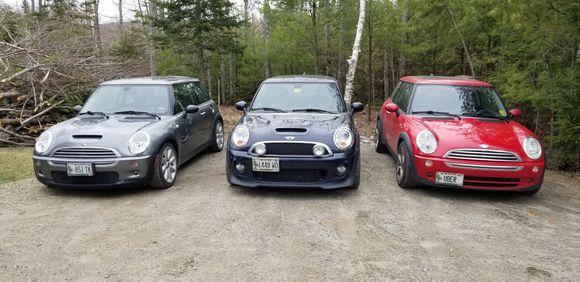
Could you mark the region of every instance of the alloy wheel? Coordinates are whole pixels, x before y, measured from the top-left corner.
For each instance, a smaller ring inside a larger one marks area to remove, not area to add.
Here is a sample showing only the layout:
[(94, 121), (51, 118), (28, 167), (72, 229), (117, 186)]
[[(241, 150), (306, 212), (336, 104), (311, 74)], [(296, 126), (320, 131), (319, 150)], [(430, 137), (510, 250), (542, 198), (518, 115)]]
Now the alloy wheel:
[(221, 122), (218, 122), (216, 126), (216, 134), (215, 139), (216, 137), (216, 143), (219, 149), (223, 149), (222, 148), (224, 144), (224, 131), (223, 126)]
[(397, 172), (396, 170), (397, 180), (400, 182), (403, 178), (404, 177), (405, 157), (404, 148), (401, 148), (397, 155)]
[(161, 163), (161, 169), (162, 175), (164, 179), (167, 183), (172, 183), (175, 179), (177, 171), (177, 161), (176, 154), (173, 148), (169, 146), (164, 149), (164, 150), (162, 154)]

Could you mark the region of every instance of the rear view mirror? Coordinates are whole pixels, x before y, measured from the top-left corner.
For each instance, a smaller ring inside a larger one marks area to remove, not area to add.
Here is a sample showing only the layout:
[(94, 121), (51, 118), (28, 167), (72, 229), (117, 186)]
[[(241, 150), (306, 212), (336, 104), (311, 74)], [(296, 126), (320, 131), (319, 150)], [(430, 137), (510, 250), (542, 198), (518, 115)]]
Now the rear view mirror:
[(355, 102), (353, 103), (352, 104), (352, 111), (356, 113), (356, 112), (360, 112), (364, 110), (365, 107), (364, 104), (363, 104), (359, 102)]
[(511, 109), (509, 112), (510, 115), (516, 118), (517, 118), (521, 117), (523, 113), (522, 112), (520, 109)]
[(76, 113), (80, 113), (83, 107), (80, 105), (76, 105), (73, 107), (73, 111)]
[(196, 106), (192, 105), (188, 105), (186, 108), (186, 112), (187, 114), (191, 114), (195, 113), (199, 111), (199, 108)]
[(244, 101), (240, 101), (236, 103), (236, 109), (241, 111), (245, 111), (247, 107), (247, 103)]
[(398, 112), (399, 108), (396, 104), (392, 103), (389, 103), (385, 105), (384, 106), (385, 111), (392, 112)]

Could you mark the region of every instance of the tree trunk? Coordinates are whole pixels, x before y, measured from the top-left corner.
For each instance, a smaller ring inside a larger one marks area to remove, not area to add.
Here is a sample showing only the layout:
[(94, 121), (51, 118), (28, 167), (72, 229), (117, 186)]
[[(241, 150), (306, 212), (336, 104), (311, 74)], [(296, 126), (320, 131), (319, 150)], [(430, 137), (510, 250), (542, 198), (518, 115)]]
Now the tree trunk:
[(346, 103), (350, 106), (352, 99), (353, 89), (354, 85), (353, 84), (356, 72), (356, 69), (360, 51), (360, 43), (363, 31), (364, 24), (365, 18), (365, 0), (359, 0), (359, 17), (357, 25), (355, 39), (353, 44), (352, 55), (348, 61), (349, 67), (346, 77), (345, 90), (345, 94), (344, 98)]
[(123, 0), (118, 0), (119, 2), (119, 8), (118, 6), (119, 12), (119, 31), (122, 37), (123, 33), (124, 35), (123, 18)]
[(341, 89), (344, 89), (344, 84), (342, 79), (342, 75), (343, 55), (343, 21), (340, 21), (339, 28), (339, 36), (338, 41), (339, 39), (338, 48), (338, 56), (337, 69), (336, 78), (339, 82)]
[(467, 60), (471, 71), (471, 75), (474, 76), (476, 75), (475, 72), (471, 58), (467, 46), (463, 37), (456, 23), (452, 13), (449, 7), (449, 5), (446, 1), (446, 8), (449, 15), (451, 19), (455, 29), (457, 32), (461, 40), (466, 57)]
[(93, 0), (94, 15), (93, 16), (94, 36), (95, 45), (97, 56), (98, 57), (100, 57), (102, 49), (101, 42), (100, 24), (99, 21), (99, 1), (101, 0)]
[(236, 74), (234, 68), (234, 55), (230, 54), (229, 57), (229, 96), (231, 100), (234, 96), (234, 95), (235, 75)]
[(31, 1), (31, 11), (33, 14), (36, 10), (35, 5), (35, 0), (31, 0), (30, 3)]
[[(373, 33), (372, 26), (373, 28), (372, 17), (372, 13), (370, 13), (367, 20), (368, 38), (368, 53), (369, 51), (368, 58), (369, 56), (368, 65), (368, 72), (369, 82), (368, 86), (369, 88), (367, 100), (367, 118), (368, 122), (372, 122), (372, 107), (374, 104), (374, 85), (373, 62)], [(374, 0), (369, 0), (368, 3), (369, 7), (368, 11), (372, 11), (372, 1)]]
[(266, 79), (271, 77), (272, 76), (270, 56), (269, 55), (270, 33), (270, 27), (269, 22), (268, 15), (270, 11), (269, 1), (267, 0), (264, 2), (263, 13), (263, 20), (264, 28), (263, 26), (264, 46), (265, 50), (264, 51), (265, 58), (264, 67), (264, 75)]
[[(150, 73), (151, 76), (157, 76), (156, 58), (156, 54), (154, 38), (155, 34), (155, 29), (150, 19), (147, 21), (148, 33), (148, 46)], [(154, 3), (150, 0), (148, 4), (148, 16), (153, 17), (156, 13), (156, 8)]]
[(221, 105), (225, 105), (227, 104), (226, 95), (227, 80), (226, 79), (225, 60), (225, 56), (224, 54), (220, 54), (220, 89), (221, 101)]
[(249, 13), (248, 8), (249, 10), (248, 4), (249, 0), (243, 0), (244, 4), (244, 19), (246, 22), (246, 24), (249, 20)]
[(320, 66), (320, 53), (318, 40), (317, 13), (317, 1), (313, 0), (312, 3), (311, 17), (312, 25), (312, 37), (313, 45), (315, 60), (315, 74), (319, 74)]
[(207, 78), (208, 82), (207, 86), (210, 97), (214, 97), (212, 95), (212, 85), (211, 68), (211, 64), (207, 69)]
[(402, 19), (403, 31), (401, 41), (401, 45), (404, 47), (400, 50), (399, 67), (399, 76), (404, 76), (405, 72), (406, 64), (406, 60), (404, 51), (405, 46), (407, 46), (408, 42), (407, 30), (408, 14), (408, 0), (403, 0), (403, 6)]
[(325, 55), (326, 67), (326, 75), (329, 76), (331, 75), (332, 63), (331, 47), (330, 38), (330, 32), (328, 23), (325, 23), (323, 28), (324, 32)]
[(388, 52), (386, 48), (383, 51), (383, 92), (384, 100), (386, 100), (389, 96), (390, 89), (389, 84), (388, 65)]

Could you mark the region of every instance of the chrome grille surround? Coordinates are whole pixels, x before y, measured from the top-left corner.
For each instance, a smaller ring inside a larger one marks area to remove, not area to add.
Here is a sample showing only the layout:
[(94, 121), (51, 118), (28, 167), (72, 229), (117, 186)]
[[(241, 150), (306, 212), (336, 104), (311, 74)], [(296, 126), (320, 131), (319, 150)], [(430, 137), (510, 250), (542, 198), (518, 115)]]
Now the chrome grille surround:
[[(248, 151), (248, 154), (253, 156), (268, 157), (315, 157), (314, 153), (311, 151), (307, 154), (273, 154), (268, 152), (268, 144), (272, 144), (290, 146), (299, 144), (300, 145), (312, 145), (312, 147), (316, 145), (320, 145), (325, 148), (327, 153), (319, 157), (328, 157), (333, 155), (333, 153), (329, 146), (323, 143), (318, 142), (298, 141), (263, 141), (261, 142), (257, 142), (252, 145)], [(256, 145), (261, 143), (266, 145), (266, 153), (263, 155), (259, 155), (254, 152)]]
[(463, 163), (445, 162), (448, 167), (457, 168), (467, 169), (478, 170), (484, 170), (505, 171), (519, 171), (523, 169), (523, 166), (505, 166), (487, 165), (469, 164)]
[[(114, 163), (116, 159), (120, 157), (120, 154), (116, 151), (112, 149), (107, 148), (91, 147), (65, 147), (61, 148), (58, 148), (53, 151), (51, 155), (52, 159), (51, 161), (56, 164), (63, 164), (65, 159), (68, 161), (73, 160), (95, 160), (97, 164), (110, 164)], [(61, 158), (63, 161), (59, 161)]]
[(499, 150), (481, 149), (452, 149), (445, 154), (442, 158), (469, 160), (481, 161), (500, 162), (522, 162), (522, 160), (517, 154), (512, 152)]

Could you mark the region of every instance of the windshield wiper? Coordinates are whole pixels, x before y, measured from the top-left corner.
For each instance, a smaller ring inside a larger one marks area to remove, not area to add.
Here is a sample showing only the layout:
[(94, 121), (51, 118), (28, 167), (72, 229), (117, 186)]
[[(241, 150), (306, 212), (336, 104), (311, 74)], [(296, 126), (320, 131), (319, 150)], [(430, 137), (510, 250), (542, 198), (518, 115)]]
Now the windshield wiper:
[(488, 110), (482, 109), (475, 112), (468, 112), (462, 113), (463, 116), (478, 117), (489, 118), (493, 118), (500, 119), (505, 121), (509, 120), (507, 118), (496, 115), (492, 112)]
[(97, 112), (89, 111), (85, 111), (87, 112), (82, 112), (77, 115), (91, 115), (91, 116), (95, 115), (99, 115), (105, 117), (105, 118), (109, 118), (109, 117), (106, 113), (102, 112)]
[(456, 117), (460, 119), (460, 116), (458, 115), (447, 112), (437, 111), (414, 111), (413, 114), (425, 114), (434, 115), (445, 116), (449, 116)]
[(321, 109), (315, 109), (310, 108), (306, 109), (294, 109), (293, 112), (309, 112), (326, 113), (335, 114), (336, 112), (329, 111)]
[(162, 119), (161, 118), (159, 115), (143, 111), (118, 111), (120, 112), (116, 112), (113, 114), (131, 115), (147, 115), (151, 117), (154, 117), (158, 119)]
[(283, 113), (286, 112), (282, 110), (277, 108), (263, 107), (259, 107), (261, 108), (252, 108), (251, 111), (267, 111)]

